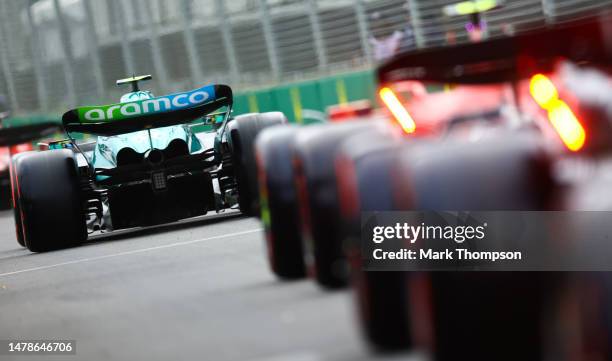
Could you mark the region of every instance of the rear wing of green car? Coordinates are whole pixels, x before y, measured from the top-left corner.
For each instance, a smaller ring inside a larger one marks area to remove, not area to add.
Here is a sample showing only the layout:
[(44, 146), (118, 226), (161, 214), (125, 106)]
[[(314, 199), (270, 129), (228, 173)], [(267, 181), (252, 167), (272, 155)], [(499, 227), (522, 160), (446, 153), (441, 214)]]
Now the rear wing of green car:
[(62, 118), (64, 129), (69, 133), (74, 132), (105, 136), (124, 134), (142, 130), (164, 127), (188, 123), (211, 113), (224, 106), (231, 108), (233, 104), (233, 96), (231, 88), (226, 85), (210, 85), (187, 92), (179, 93), (148, 99), (117, 104), (81, 107), (66, 112)]

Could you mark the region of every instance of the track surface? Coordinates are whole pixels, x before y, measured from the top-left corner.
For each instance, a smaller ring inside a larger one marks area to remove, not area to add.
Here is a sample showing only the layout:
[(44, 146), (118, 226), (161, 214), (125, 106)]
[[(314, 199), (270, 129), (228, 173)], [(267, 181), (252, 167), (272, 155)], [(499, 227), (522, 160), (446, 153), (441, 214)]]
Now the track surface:
[(284, 283), (275, 279), (268, 269), (260, 222), (234, 214), (205, 217), (194, 221), (100, 237), (80, 247), (43, 254), (33, 254), (17, 245), (14, 237), (12, 214), (0, 212), (0, 340), (72, 339), (77, 341), (77, 356), (0, 356), (0, 360), (232, 360), (314, 361), (319, 360), (367, 360), (373, 357), (362, 341), (355, 323), (351, 294), (347, 292), (323, 292), (310, 281)]

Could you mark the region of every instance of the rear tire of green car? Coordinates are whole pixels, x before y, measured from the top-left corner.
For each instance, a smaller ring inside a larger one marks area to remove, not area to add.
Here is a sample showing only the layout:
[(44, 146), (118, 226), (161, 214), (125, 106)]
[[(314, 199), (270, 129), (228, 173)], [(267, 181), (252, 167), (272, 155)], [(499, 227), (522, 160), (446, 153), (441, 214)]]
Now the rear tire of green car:
[(21, 216), (24, 243), (27, 248), (33, 252), (43, 252), (76, 246), (86, 240), (87, 234), (85, 215), (79, 184), (78, 171), (74, 155), (71, 150), (62, 149), (49, 151), (28, 153), (19, 158), (14, 166), (18, 195), (18, 206)]
[(26, 247), (23, 234), (23, 226), (21, 213), (21, 209), (19, 203), (19, 195), (17, 186), (18, 186), (16, 175), (15, 166), (20, 160), (23, 156), (29, 153), (18, 153), (12, 157), (10, 165), (11, 198), (11, 203), (13, 210), (15, 226), (16, 238), (19, 245), (23, 247)]
[(269, 127), (288, 123), (287, 119), (283, 113), (279, 112), (269, 112), (267, 113), (248, 114), (236, 117), (229, 125), (229, 134), (228, 138), (232, 151), (232, 158), (238, 191), (238, 200), (240, 211), (244, 214), (251, 216), (259, 216), (259, 200), (257, 174), (257, 169), (254, 145), (256, 137), (262, 129)]

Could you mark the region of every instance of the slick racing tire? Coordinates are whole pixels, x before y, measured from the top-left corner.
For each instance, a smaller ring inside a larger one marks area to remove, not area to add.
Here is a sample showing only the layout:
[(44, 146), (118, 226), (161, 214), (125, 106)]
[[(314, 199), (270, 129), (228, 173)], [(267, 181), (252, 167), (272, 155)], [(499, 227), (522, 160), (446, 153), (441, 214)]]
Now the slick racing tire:
[(261, 217), (265, 230), (269, 263), (272, 270), (279, 278), (292, 279), (302, 278), (306, 276), (302, 247), (297, 200), (297, 194), (294, 183), (294, 174), (292, 162), (293, 149), (296, 133), (301, 129), (296, 126), (288, 126), (286, 127), (275, 127), (263, 130), (256, 142), (256, 151), (259, 177)]
[(256, 137), (262, 129), (273, 126), (288, 123), (287, 119), (283, 113), (279, 112), (269, 112), (267, 113), (250, 114), (238, 116), (229, 123), (229, 134), (228, 141), (232, 150), (232, 159), (238, 190), (239, 207), (241, 212), (250, 216), (255, 216), (259, 215), (259, 202), (257, 178), (257, 171), (254, 146)]
[(26, 247), (24, 240), (23, 231), (23, 227), (21, 209), (19, 199), (18, 186), (15, 168), (18, 163), (23, 156), (29, 153), (18, 153), (12, 157), (10, 167), (11, 195), (11, 202), (13, 210), (16, 238), (19, 245), (23, 247)]
[[(556, 306), (557, 315), (556, 319), (560, 319), (565, 322), (557, 322), (549, 328), (556, 333), (572, 337), (569, 341), (562, 339), (550, 353), (556, 352), (560, 355), (559, 359), (592, 359), (594, 355), (599, 355), (600, 359), (610, 360), (612, 356), (612, 350), (610, 350), (610, 340), (612, 336), (612, 315), (611, 311), (612, 299), (612, 276), (610, 272), (570, 272), (566, 273), (567, 278), (561, 288), (560, 296)], [(576, 305), (573, 311), (568, 316), (567, 305)], [(575, 334), (578, 329), (579, 334)]]
[(434, 210), (496, 210), (513, 211), (542, 210), (551, 198), (554, 185), (552, 179), (549, 159), (542, 147), (539, 135), (527, 132), (498, 135), (475, 142), (467, 142), (460, 140), (451, 140), (426, 147), (418, 147), (412, 152), (403, 153), (394, 177), (397, 200), (402, 208), (408, 210), (421, 209)]
[(406, 350), (412, 347), (411, 325), (407, 283), (407, 276), (406, 272), (364, 271), (361, 250), (361, 213), (369, 211), (393, 211), (397, 209), (392, 191), (392, 170), (395, 166), (399, 152), (410, 151), (410, 143), (392, 139), (389, 135), (377, 133), (375, 134), (362, 134), (351, 137), (343, 144), (336, 159), (336, 175), (341, 213), (342, 239), (346, 246), (347, 254), (351, 268), (351, 283), (354, 290), (360, 322), (365, 336), (373, 348), (379, 351), (391, 351)]
[[(553, 184), (547, 157), (541, 148), (539, 137), (514, 132), (501, 137), (472, 142), (448, 141), (407, 153), (403, 153), (396, 169), (394, 188), (399, 208), (404, 210), (461, 211), (535, 211), (548, 209), (552, 195)], [(420, 288), (429, 292), (428, 315), (421, 315), (420, 328), (431, 331), (427, 345), (433, 345), (434, 358), (441, 361), (462, 359), (479, 360), (532, 360), (543, 359), (542, 348), (545, 343), (541, 333), (546, 305), (552, 292), (549, 287), (557, 276), (542, 272), (529, 273), (483, 272), (433, 272), (426, 275), (428, 286)], [(420, 294), (411, 293), (411, 303), (418, 297), (424, 297)]]
[[(612, 360), (612, 350), (610, 346), (612, 340), (612, 273), (601, 271), (585, 272), (557, 272), (565, 277), (560, 280), (560, 285), (556, 293), (555, 304), (549, 306), (555, 313), (546, 324), (547, 329), (542, 332), (557, 335), (557, 340), (551, 340), (550, 346), (553, 350), (546, 350), (548, 354), (560, 355), (556, 359), (592, 359), (594, 354), (603, 360)], [(607, 237), (603, 238), (600, 231), (608, 228), (606, 223), (599, 223), (600, 218), (591, 214), (605, 215), (612, 211), (612, 204), (608, 194), (609, 180), (595, 172), (592, 177), (585, 177), (566, 184), (559, 197), (565, 211), (588, 210), (586, 219), (582, 216), (572, 217), (564, 227), (573, 231), (572, 241), (578, 243), (580, 248), (588, 248), (600, 254), (603, 259), (609, 259), (605, 246), (586, 244), (587, 240), (609, 241)], [(595, 259), (592, 264), (598, 264)], [(563, 241), (564, 246), (568, 241)]]
[(348, 285), (348, 265), (344, 254), (343, 245), (339, 239), (340, 232), (338, 198), (336, 186), (334, 162), (336, 152), (343, 139), (360, 132), (372, 132), (376, 126), (373, 122), (358, 122), (336, 123), (323, 125), (311, 126), (297, 134), (294, 156), (294, 165), (296, 185), (298, 191), (303, 245), (306, 265), (309, 272), (321, 286), (329, 288), (339, 288)]
[(14, 166), (16, 182), (18, 186), (18, 206), (22, 217), (24, 242), (27, 248), (34, 252), (44, 252), (78, 245), (86, 239), (87, 235), (85, 216), (79, 185), (78, 171), (73, 151), (64, 149), (39, 152), (27, 153), (20, 157)]

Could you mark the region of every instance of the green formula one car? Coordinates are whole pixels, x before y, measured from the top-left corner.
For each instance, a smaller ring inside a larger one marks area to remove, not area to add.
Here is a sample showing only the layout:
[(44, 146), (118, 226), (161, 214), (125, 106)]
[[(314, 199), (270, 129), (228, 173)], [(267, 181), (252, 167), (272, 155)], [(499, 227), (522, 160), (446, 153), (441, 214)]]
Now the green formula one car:
[[(117, 84), (132, 84), (132, 92), (125, 94), (119, 104), (80, 107), (66, 112), (61, 120), (68, 139), (50, 143), (48, 150), (18, 154), (12, 160), (11, 170), (17, 239), (20, 244), (35, 252), (46, 251), (78, 245), (94, 232), (162, 224), (232, 208), (239, 208), (242, 213), (252, 216), (258, 212), (258, 201), (255, 158), (253, 151), (254, 140), (260, 129), (288, 122), (282, 113), (250, 114), (232, 117), (232, 89), (225, 85), (208, 85), (192, 91), (158, 97), (139, 89), (138, 83), (152, 76), (142, 76), (120, 80)], [(79, 134), (95, 135), (95, 141), (78, 142)]]

